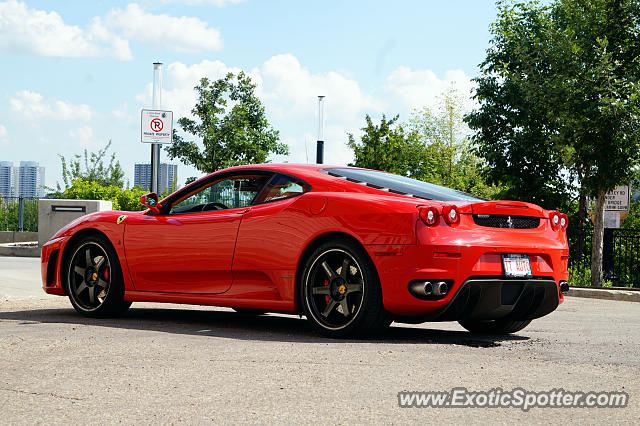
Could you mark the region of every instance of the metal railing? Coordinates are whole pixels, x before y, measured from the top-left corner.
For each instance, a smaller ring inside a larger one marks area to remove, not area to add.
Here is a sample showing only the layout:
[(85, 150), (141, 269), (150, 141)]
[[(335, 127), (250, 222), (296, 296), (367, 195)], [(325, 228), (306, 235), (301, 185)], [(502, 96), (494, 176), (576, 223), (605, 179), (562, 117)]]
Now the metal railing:
[[(615, 286), (632, 287), (640, 287), (640, 229), (611, 229), (607, 228), (604, 233), (603, 242), (603, 279), (612, 281)], [(590, 268), (591, 262), (591, 252), (593, 233), (593, 228), (582, 228), (580, 229), (569, 229), (568, 233), (570, 253), (569, 266), (575, 268)]]
[(6, 197), (0, 196), (0, 231), (34, 232), (38, 232), (38, 198)]

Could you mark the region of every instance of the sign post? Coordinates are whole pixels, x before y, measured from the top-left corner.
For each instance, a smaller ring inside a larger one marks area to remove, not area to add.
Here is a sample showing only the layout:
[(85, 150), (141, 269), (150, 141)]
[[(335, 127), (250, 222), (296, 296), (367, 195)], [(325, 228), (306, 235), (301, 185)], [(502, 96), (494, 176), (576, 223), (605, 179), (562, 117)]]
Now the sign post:
[(141, 115), (141, 142), (146, 143), (151, 143), (151, 183), (150, 188), (151, 192), (159, 193), (160, 161), (160, 144), (168, 143), (172, 143), (173, 123), (173, 115), (172, 111), (165, 111), (161, 110), (162, 70), (162, 63), (154, 63), (153, 89), (152, 100), (152, 110), (142, 110)]

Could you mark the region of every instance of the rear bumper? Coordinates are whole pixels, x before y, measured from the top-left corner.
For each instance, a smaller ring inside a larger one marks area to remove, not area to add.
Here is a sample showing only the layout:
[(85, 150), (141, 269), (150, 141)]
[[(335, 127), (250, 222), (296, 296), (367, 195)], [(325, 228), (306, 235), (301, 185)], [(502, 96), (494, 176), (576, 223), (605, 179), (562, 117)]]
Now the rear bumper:
[(492, 320), (496, 319), (517, 320), (530, 320), (544, 316), (555, 310), (560, 302), (560, 296), (557, 284), (553, 279), (527, 279), (523, 280), (491, 278), (473, 278), (464, 282), (451, 301), (446, 307), (433, 313), (425, 320), (438, 321), (455, 321), (471, 319), (476, 320)]
[[(477, 246), (455, 245), (449, 244), (426, 245), (366, 246), (376, 266), (381, 282), (384, 308), (389, 312), (400, 317), (430, 318), (434, 320), (447, 319), (482, 318), (487, 319), (503, 317), (507, 315), (536, 318), (552, 312), (564, 299), (559, 290), (559, 282), (568, 278), (567, 265), (568, 250), (565, 245), (548, 246), (501, 245)], [(519, 280), (505, 277), (502, 264), (502, 253), (521, 253), (529, 255), (533, 277)], [(409, 291), (409, 284), (413, 281), (446, 281), (450, 287), (448, 293), (443, 298), (425, 300), (412, 295)], [(541, 297), (545, 300), (539, 307), (522, 314), (527, 300)], [(518, 293), (519, 301), (509, 303), (502, 291)], [(462, 308), (453, 308), (454, 306), (466, 305)], [(454, 315), (460, 309), (465, 312)]]

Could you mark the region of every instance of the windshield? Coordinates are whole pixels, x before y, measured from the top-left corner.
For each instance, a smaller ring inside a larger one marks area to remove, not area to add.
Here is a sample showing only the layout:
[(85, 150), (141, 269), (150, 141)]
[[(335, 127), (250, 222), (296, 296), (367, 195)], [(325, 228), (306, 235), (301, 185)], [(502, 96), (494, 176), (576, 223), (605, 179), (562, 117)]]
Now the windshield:
[(361, 169), (343, 168), (328, 168), (321, 171), (337, 177), (341, 177), (354, 182), (367, 184), (369, 186), (391, 192), (438, 201), (482, 201), (481, 198), (459, 191), (425, 182), (389, 173), (378, 171)]

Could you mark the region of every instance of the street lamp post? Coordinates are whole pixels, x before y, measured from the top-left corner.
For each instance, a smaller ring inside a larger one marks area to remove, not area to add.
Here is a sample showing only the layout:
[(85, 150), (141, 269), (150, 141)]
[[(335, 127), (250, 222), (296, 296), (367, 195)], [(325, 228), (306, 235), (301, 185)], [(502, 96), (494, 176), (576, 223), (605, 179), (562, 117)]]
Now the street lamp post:
[(316, 160), (317, 164), (323, 164), (324, 151), (323, 128), (323, 101), (325, 96), (319, 94), (318, 99), (318, 105), (319, 109), (318, 118), (318, 130), (317, 151), (317, 155)]

